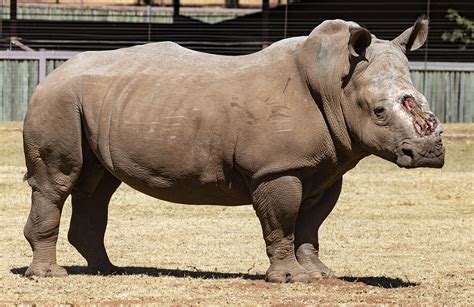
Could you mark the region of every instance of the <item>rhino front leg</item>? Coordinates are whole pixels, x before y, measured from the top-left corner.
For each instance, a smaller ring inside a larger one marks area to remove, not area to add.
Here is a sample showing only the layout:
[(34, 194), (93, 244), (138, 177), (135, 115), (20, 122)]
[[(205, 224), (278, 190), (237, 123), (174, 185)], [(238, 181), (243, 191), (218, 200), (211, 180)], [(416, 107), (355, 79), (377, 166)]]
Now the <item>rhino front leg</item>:
[(252, 196), (254, 208), (261, 224), (266, 245), (266, 251), (270, 261), (270, 266), (266, 273), (266, 280), (270, 282), (310, 282), (310, 277), (305, 270), (296, 260), (294, 248), (294, 230), (302, 195), (302, 187), (298, 178), (290, 176), (285, 176), (261, 183), (254, 191)]
[(295, 235), (295, 247), (297, 260), (309, 273), (312, 279), (317, 279), (324, 278), (330, 276), (330, 270), (319, 258), (319, 249), (318, 232), (321, 225), (333, 209), (340, 195), (342, 184), (342, 177), (328, 189), (324, 193), (317, 201), (310, 199), (304, 201), (296, 222)]

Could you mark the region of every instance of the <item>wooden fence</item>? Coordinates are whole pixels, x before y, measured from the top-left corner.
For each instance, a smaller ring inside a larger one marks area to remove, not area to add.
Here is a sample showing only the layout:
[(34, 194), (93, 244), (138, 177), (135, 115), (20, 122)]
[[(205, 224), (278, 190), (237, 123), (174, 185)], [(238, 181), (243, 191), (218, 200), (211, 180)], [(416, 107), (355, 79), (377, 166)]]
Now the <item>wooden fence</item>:
[(12, 51), (0, 51), (0, 121), (22, 121), (26, 113), (29, 100), (34, 90), (38, 83), (57, 67), (78, 52), (68, 52), (44, 51), (34, 52)]
[[(411, 62), (411, 77), (415, 86), (420, 92), (424, 93), (430, 104), (432, 109), (442, 122), (464, 122), (469, 123), (474, 122), (474, 63), (433, 63)], [(36, 85), (49, 73), (74, 54), (76, 52), (52, 51), (24, 52), (19, 51), (0, 51), (0, 121), (22, 121), (26, 112), (29, 100)]]
[(424, 94), (430, 104), (432, 110), (442, 122), (461, 122), (470, 123), (474, 122), (474, 63), (433, 63), (411, 62), (411, 78), (415, 87)]

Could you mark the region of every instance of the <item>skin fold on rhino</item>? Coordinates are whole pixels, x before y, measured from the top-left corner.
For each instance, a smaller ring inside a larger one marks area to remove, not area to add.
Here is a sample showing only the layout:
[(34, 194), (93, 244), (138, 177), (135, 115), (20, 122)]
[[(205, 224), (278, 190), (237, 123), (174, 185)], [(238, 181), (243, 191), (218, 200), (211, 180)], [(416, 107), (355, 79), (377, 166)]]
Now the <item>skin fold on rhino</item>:
[(56, 244), (62, 207), (66, 198), (72, 193), (72, 215), (68, 239), (86, 260), (90, 274), (113, 274), (121, 271), (109, 261), (104, 245), (109, 200), (121, 182), (154, 197), (182, 204), (253, 205), (261, 224), (270, 265), (265, 278), (271, 282), (307, 282), (327, 276), (330, 271), (319, 259), (318, 230), (335, 205), (341, 190), (343, 174), (352, 168), (364, 157), (373, 154), (404, 167), (443, 167), (444, 151), (440, 136), (442, 129), (437, 118), (430, 111), (425, 97), (414, 88), (409, 78), (409, 67), (405, 53), (422, 46), (427, 36), (428, 20), (421, 18), (414, 25), (392, 41), (380, 40), (353, 22), (334, 20), (323, 22), (308, 36), (282, 40), (255, 54), (231, 57), (206, 54), (186, 49), (169, 42), (155, 43), (111, 51), (81, 53), (65, 63), (39, 84), (32, 98), (24, 124), (24, 149), (27, 167), (26, 178), (32, 189), (32, 207), (23, 233), (33, 249), (33, 260), (25, 275), (50, 276), (66, 275), (66, 271), (56, 263)]

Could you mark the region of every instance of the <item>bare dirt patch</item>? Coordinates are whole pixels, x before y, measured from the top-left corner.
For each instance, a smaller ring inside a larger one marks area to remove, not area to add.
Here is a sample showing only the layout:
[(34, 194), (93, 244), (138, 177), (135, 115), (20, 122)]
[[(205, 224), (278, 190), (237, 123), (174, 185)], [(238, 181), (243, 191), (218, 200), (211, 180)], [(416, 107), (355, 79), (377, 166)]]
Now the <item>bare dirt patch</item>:
[(106, 245), (113, 263), (125, 268), (126, 275), (117, 276), (90, 276), (85, 274), (85, 261), (66, 240), (71, 211), (69, 201), (64, 207), (58, 245), (58, 263), (65, 266), (70, 274), (67, 278), (24, 278), (24, 273), (31, 260), (31, 250), (22, 233), (29, 209), (30, 189), (22, 180), (25, 170), (22, 150), (21, 123), (1, 123), (0, 131), (0, 303), (53, 303), (122, 305), (141, 304), (214, 304), (262, 304), (289, 305), (350, 303), (357, 304), (423, 303), (428, 304), (474, 304), (474, 237), (474, 162), (474, 125), (445, 125), (447, 155), (445, 167), (440, 170), (427, 169), (403, 170), (376, 157), (367, 158), (346, 175), (341, 199), (321, 230), (321, 257), (334, 272), (335, 277), (310, 284), (270, 284), (262, 281), (268, 262), (259, 224), (251, 205), (233, 208), (209, 206), (183, 206), (156, 200), (134, 191), (125, 185), (121, 186), (112, 199)]

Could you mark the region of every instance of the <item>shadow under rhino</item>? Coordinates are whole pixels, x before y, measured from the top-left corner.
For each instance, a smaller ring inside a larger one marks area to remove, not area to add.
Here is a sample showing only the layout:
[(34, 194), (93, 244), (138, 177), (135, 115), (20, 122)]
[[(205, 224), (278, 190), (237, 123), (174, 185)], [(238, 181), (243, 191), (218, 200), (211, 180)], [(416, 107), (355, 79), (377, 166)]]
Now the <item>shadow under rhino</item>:
[[(155, 277), (167, 276), (181, 278), (185, 278), (187, 277), (199, 279), (233, 279), (238, 278), (246, 280), (259, 280), (264, 279), (265, 275), (244, 273), (230, 273), (194, 270), (168, 269), (164, 269), (149, 267), (134, 267), (129, 266), (125, 267), (121, 267), (122, 270), (120, 275), (143, 275)], [(64, 267), (69, 275), (87, 275), (89, 274), (86, 266), (64, 266)], [(19, 268), (14, 268), (10, 270), (11, 273), (19, 275), (25, 275), (27, 267), (21, 267)]]
[[(164, 269), (149, 267), (122, 267), (123, 271), (123, 275), (144, 275), (154, 277), (166, 276), (180, 278), (211, 279), (232, 279), (255, 280), (262, 280), (265, 276), (260, 274), (238, 273), (231, 273), (194, 270), (195, 271), (178, 269)], [(368, 286), (388, 289), (414, 287), (419, 285), (419, 283), (401, 280), (400, 278), (394, 278), (382, 276), (375, 277), (375, 276), (356, 277), (350, 276), (344, 276), (332, 278), (352, 283), (362, 283)], [(86, 275), (88, 274), (86, 266), (66, 266), (64, 267), (69, 275)], [(19, 275), (25, 275), (27, 268), (28, 267), (12, 268), (9, 272)]]

